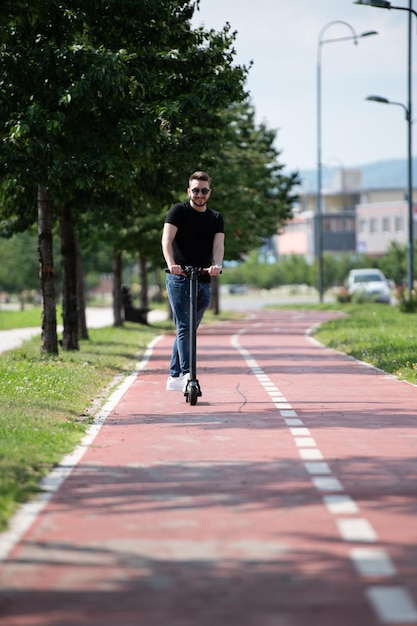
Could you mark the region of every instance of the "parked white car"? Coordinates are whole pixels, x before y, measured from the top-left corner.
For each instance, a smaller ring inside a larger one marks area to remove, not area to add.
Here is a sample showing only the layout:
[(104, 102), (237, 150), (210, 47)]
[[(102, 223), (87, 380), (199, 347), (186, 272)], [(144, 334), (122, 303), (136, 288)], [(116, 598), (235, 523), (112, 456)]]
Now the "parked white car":
[(366, 268), (364, 269), (354, 269), (350, 271), (347, 278), (346, 285), (349, 295), (354, 298), (362, 298), (376, 302), (390, 304), (391, 300), (391, 292), (389, 284), (383, 273), (378, 269)]

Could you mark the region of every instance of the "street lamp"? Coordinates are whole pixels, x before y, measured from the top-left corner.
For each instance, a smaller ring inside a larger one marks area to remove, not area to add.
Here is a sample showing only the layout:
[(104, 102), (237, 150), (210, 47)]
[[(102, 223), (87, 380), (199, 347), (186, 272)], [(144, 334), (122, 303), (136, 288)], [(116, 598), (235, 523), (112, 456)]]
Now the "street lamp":
[(408, 268), (407, 275), (407, 285), (410, 295), (413, 288), (414, 279), (413, 272), (414, 263), (413, 236), (413, 200), (412, 177), (412, 147), (411, 142), (412, 130), (412, 122), (410, 110), (407, 106), (400, 102), (392, 101), (380, 96), (373, 95), (366, 98), (366, 100), (385, 104), (400, 106), (405, 110), (405, 116), (408, 126), (408, 142), (407, 160), (408, 164), (407, 171), (407, 189), (408, 211), (408, 260), (407, 264)]
[(411, 15), (414, 14), (417, 18), (417, 13), (412, 7), (412, 0), (409, 0), (409, 7), (404, 7), (394, 6), (389, 2), (385, 0), (356, 0), (355, 4), (366, 5), (380, 8), (400, 10), (404, 10), (408, 12), (408, 106), (398, 103), (388, 101), (384, 98), (378, 98), (376, 101), (388, 104), (397, 104), (404, 107), (406, 113), (406, 117), (408, 124), (408, 261), (407, 284), (410, 295), (413, 290), (414, 284), (414, 244), (413, 221), (413, 192), (412, 169), (412, 23)]
[(412, 0), (409, 0), (409, 7), (393, 6), (390, 1), (384, 0), (356, 0), (353, 4), (372, 6), (372, 7), (389, 9), (402, 10), (412, 13), (417, 16), (417, 12), (412, 7)]
[[(317, 241), (316, 254), (318, 261), (318, 287), (320, 302), (323, 302), (323, 244), (322, 221), (322, 129), (321, 84), (321, 52), (324, 44), (352, 40), (356, 46), (359, 38), (377, 34), (377, 31), (368, 31), (358, 35), (349, 23), (341, 20), (335, 20), (324, 25), (319, 33), (317, 55), (317, 188), (316, 211), (316, 218), (315, 241)], [(344, 25), (351, 31), (351, 35), (347, 36), (327, 39), (323, 39), (325, 33), (327, 29), (336, 24)]]
[(410, 122), (411, 120), (409, 110), (406, 105), (400, 102), (392, 101), (384, 97), (373, 95), (374, 96), (369, 96), (365, 99), (368, 101), (371, 101), (386, 104), (395, 105), (399, 106), (403, 108), (405, 112), (405, 117), (406, 121)]

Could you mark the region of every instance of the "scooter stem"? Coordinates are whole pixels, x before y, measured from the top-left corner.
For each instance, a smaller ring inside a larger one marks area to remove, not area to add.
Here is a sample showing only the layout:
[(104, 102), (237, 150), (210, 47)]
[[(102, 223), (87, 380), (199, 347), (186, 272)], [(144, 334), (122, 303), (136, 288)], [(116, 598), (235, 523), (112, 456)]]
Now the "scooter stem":
[(195, 380), (197, 376), (196, 367), (196, 342), (197, 320), (197, 309), (198, 287), (198, 280), (199, 268), (192, 267), (189, 277), (190, 283), (190, 333), (189, 337), (190, 343), (190, 379)]

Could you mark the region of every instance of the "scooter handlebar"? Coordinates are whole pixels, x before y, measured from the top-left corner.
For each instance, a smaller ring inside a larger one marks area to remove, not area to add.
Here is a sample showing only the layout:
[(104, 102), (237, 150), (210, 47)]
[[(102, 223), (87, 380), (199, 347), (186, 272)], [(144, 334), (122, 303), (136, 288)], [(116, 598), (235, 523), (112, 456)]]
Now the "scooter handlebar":
[[(198, 275), (205, 275), (209, 274), (209, 270), (210, 268), (197, 267), (191, 266), (182, 266), (182, 271), (185, 275), (190, 276), (194, 269), (196, 271)], [(166, 273), (171, 273), (169, 269), (170, 268), (165, 269)], [(223, 273), (221, 269), (220, 274)]]

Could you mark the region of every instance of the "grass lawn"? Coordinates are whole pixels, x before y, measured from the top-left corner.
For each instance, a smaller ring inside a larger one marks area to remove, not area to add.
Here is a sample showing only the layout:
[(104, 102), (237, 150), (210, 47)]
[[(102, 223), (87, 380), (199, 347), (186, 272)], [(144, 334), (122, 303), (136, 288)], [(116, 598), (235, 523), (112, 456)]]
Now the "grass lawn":
[(79, 443), (97, 407), (97, 398), (106, 399), (117, 377), (133, 370), (139, 356), (153, 337), (172, 328), (169, 323), (147, 327), (126, 323), (124, 328), (105, 328), (89, 330), (90, 341), (80, 341), (80, 350), (73, 352), (61, 351), (58, 357), (39, 356), (39, 337), (24, 343), (22, 348), (0, 355), (0, 530), (5, 528), (8, 520), (18, 504), (25, 501), (38, 491), (39, 480), (43, 476)]
[(41, 317), (42, 313), (40, 307), (28, 307), (21, 311), (22, 310), (17, 311), (9, 310), (0, 308), (0, 330), (6, 330), (19, 328), (40, 327), (41, 325)]
[(319, 327), (314, 337), (323, 344), (345, 353), (375, 366), (386, 372), (415, 385), (417, 384), (417, 313), (402, 313), (397, 306), (390, 306), (379, 304), (366, 303), (328, 306), (322, 308), (332, 308), (345, 312), (346, 316), (327, 322)]

